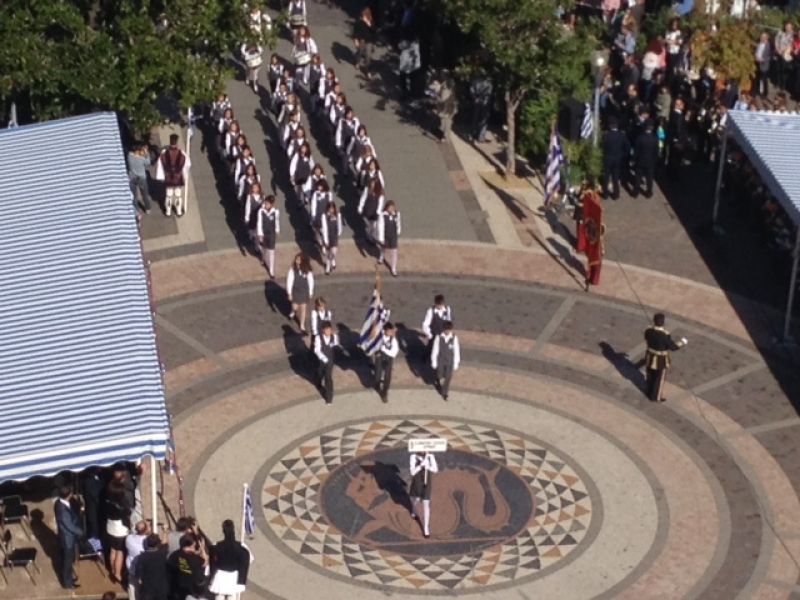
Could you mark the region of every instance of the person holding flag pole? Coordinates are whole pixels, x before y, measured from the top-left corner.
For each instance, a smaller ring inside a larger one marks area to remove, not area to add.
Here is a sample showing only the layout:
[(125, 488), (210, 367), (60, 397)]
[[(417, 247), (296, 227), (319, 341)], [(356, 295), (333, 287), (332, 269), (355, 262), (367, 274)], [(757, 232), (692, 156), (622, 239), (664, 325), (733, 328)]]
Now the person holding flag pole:
[[(222, 523), (223, 539), (212, 547), (209, 554), (209, 562), (211, 573), (211, 581), (208, 591), (215, 595), (215, 600), (222, 600), (239, 599), (241, 594), (245, 591), (250, 563), (252, 562), (252, 556), (248, 548), (242, 543), (235, 539), (235, 526), (233, 520), (227, 519)], [(243, 507), (241, 539), (244, 539), (246, 533), (251, 538), (255, 528), (252, 503), (248, 485), (244, 483)]]
[(380, 348), (383, 337), (383, 327), (388, 322), (391, 311), (384, 306), (381, 295), (381, 280), (377, 265), (375, 286), (370, 304), (363, 324), (360, 333), (358, 345), (368, 357), (372, 357)]
[(551, 127), (551, 134), (545, 174), (545, 184), (544, 207), (547, 208), (551, 207), (558, 197), (560, 192), (561, 180), (561, 175), (560, 171), (561, 167), (564, 162), (564, 156), (560, 144), (559, 137), (554, 124)]

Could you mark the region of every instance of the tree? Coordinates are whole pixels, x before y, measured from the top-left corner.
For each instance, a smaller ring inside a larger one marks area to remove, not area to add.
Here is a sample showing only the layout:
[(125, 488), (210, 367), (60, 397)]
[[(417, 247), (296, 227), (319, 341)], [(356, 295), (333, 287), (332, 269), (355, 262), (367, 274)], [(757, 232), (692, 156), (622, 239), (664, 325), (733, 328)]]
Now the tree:
[(532, 91), (540, 88), (548, 79), (549, 61), (556, 59), (564, 40), (563, 29), (557, 11), (568, 7), (558, 0), (463, 0), (443, 0), (447, 11), (465, 33), (474, 33), (491, 58), (496, 83), (504, 92), (507, 132), (506, 177), (516, 174), (516, 120), (518, 109), (523, 101)]
[(251, 35), (247, 26), (244, 0), (172, 0), (168, 2), (153, 0), (8, 0), (0, 6), (0, 96), (2, 103), (16, 101), (31, 120), (44, 120), (97, 110), (118, 110), (140, 134), (162, 119), (159, 102), (166, 97), (183, 109), (211, 96), (221, 88), (228, 74), (225, 62), (232, 49)]

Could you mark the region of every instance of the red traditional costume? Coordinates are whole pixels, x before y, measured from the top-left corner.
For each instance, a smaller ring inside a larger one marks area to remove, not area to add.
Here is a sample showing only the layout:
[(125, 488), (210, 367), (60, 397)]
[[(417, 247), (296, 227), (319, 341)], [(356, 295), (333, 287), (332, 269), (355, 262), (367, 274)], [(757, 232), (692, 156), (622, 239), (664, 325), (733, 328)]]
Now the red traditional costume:
[(586, 248), (586, 238), (583, 205), (584, 207), (584, 196), (593, 193), (589, 190), (581, 192), (581, 193), (574, 211), (574, 217), (576, 224), (576, 237), (575, 248), (577, 252), (584, 252)]
[(587, 258), (588, 266), (586, 283), (588, 291), (589, 284), (594, 285), (599, 284), (602, 263), (604, 226), (603, 221), (603, 211), (598, 193), (594, 190), (588, 190), (582, 197), (585, 235), (585, 251)]

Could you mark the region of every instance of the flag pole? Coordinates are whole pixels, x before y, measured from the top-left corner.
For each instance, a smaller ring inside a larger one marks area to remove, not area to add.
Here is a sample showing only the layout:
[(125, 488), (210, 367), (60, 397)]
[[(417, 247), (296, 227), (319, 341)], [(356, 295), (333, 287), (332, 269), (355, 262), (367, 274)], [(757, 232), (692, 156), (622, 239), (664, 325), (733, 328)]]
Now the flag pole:
[(246, 509), (246, 500), (248, 485), (249, 484), (245, 483), (243, 485), (242, 501), (241, 520), (241, 532), (240, 539), (242, 542), (245, 538), (245, 531)]

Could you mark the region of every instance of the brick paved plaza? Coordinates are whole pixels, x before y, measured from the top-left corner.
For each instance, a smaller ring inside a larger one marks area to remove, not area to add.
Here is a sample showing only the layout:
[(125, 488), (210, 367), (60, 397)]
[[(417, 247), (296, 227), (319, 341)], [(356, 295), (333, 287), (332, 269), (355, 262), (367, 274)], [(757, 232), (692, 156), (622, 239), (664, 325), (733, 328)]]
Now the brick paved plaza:
[[(601, 285), (588, 294), (582, 290), (582, 258), (572, 253), (566, 228), (539, 216), (535, 186), (498, 195), (485, 181), (492, 163), (457, 136), (438, 145), (391, 95), (392, 75), (387, 56), (377, 84), (361, 88), (342, 49), (348, 46), (342, 12), (314, 4), (309, 18), (322, 53), (337, 71), (356, 111), (369, 128), (386, 175), (389, 197), (397, 201), (404, 216), (399, 278), (384, 277), (383, 293), (404, 343), (388, 404), (370, 389), (370, 366), (354, 345), (374, 283), (374, 258), (361, 255), (351, 239), (342, 245), (338, 271), (326, 278), (316, 263), (318, 294), (327, 297), (345, 350), (335, 369), (336, 398), (327, 408), (314, 384), (307, 342), (290, 322), (282, 279), (297, 247), (309, 248), (309, 234), (286, 206), (286, 166), (275, 146), (273, 122), (259, 110), (259, 98), (237, 80), (229, 91), (237, 114), (286, 216), (277, 255), (279, 280), (265, 281), (264, 270), (243, 246), (225, 189), (208, 159), (202, 130), (194, 140), (191, 213), (176, 223), (151, 214), (142, 224), (157, 309), (157, 326), (188, 510), (212, 533), (223, 518), (239, 519), (242, 483), (253, 486), (257, 531), (248, 543), (255, 557), (246, 598), (365, 598), (469, 595), (502, 598), (786, 598), (800, 595), (800, 472), (797, 363), (772, 341), (782, 299), (747, 298), (746, 286), (716, 287), (719, 274), (661, 192), (651, 201), (624, 199), (608, 208), (608, 252)], [(438, 292), (451, 303), (464, 358), (447, 403), (434, 391), (419, 335), (423, 313)], [(442, 457), (433, 499), (431, 539), (422, 539), (403, 503), (409, 468), (402, 447), (414, 435), (448, 438), (450, 450)], [(691, 340), (674, 358), (663, 405), (649, 402), (642, 392), (643, 331), (655, 311), (665, 311), (669, 330)], [(332, 173), (331, 153), (312, 126), (314, 154)], [(352, 191), (341, 181), (339, 199), (352, 209)], [(176, 510), (177, 489), (169, 479), (165, 496)]]

